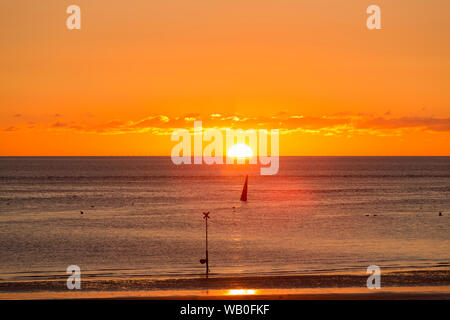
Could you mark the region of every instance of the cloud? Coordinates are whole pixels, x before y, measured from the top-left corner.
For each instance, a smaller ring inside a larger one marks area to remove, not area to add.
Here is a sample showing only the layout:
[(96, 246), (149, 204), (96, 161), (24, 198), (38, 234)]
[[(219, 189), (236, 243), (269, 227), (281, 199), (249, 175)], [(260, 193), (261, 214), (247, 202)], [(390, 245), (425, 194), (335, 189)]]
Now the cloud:
[(405, 117), (389, 119), (379, 117), (367, 120), (361, 124), (362, 127), (371, 128), (392, 129), (415, 128), (419, 128), (424, 130), (433, 131), (450, 131), (450, 118), (437, 118), (415, 117)]
[(67, 127), (67, 124), (65, 123), (59, 122), (59, 121), (51, 125), (52, 128), (56, 128)]
[[(156, 135), (171, 135), (174, 130), (181, 128), (193, 130), (193, 121), (201, 120), (204, 128), (265, 129), (280, 129), (280, 134), (291, 134), (298, 133), (329, 136), (375, 135), (380, 136), (399, 136), (411, 131), (436, 132), (450, 132), (450, 118), (418, 117), (400, 117), (396, 118), (388, 117), (386, 113), (382, 116), (377, 116), (366, 114), (355, 114), (341, 113), (319, 116), (312, 116), (283, 112), (269, 116), (250, 116), (238, 113), (212, 113), (204, 115), (193, 113), (178, 116), (158, 115), (153, 115), (137, 120), (127, 120), (117, 119), (97, 124), (70, 123), (56, 122), (46, 126), (35, 126), (33, 130), (40, 128), (52, 131), (59, 131), (63, 130), (81, 133), (110, 135), (138, 133), (150, 133)], [(6, 129), (6, 131), (19, 130), (15, 126)]]

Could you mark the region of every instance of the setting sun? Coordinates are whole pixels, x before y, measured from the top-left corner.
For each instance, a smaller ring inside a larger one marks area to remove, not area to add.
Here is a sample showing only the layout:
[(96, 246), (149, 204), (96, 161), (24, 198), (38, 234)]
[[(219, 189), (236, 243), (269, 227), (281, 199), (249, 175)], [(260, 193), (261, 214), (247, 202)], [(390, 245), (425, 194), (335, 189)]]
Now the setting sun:
[(236, 144), (232, 146), (231, 146), (228, 151), (227, 153), (228, 157), (244, 158), (251, 157), (253, 156), (253, 152), (250, 147), (245, 144)]

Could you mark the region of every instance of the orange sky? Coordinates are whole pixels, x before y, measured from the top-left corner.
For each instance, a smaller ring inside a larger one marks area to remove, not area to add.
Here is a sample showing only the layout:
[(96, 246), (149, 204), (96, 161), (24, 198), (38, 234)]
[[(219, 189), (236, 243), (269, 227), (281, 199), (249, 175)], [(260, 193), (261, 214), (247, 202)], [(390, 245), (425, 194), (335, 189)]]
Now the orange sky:
[[(174, 142), (170, 142), (170, 132), (179, 127), (193, 128), (193, 119), (204, 120), (204, 127), (219, 127), (280, 129), (280, 155), (450, 155), (450, 2), (446, 0), (425, 1), (411, 0), (370, 1), (356, 0), (282, 0), (272, 1), (227, 0), (167, 0), (161, 1), (89, 0), (18, 0), (0, 2), (0, 155), (169, 155)], [(66, 30), (66, 6), (76, 3), (82, 9), (82, 30)], [(382, 31), (366, 29), (366, 7), (371, 4), (381, 5)]]

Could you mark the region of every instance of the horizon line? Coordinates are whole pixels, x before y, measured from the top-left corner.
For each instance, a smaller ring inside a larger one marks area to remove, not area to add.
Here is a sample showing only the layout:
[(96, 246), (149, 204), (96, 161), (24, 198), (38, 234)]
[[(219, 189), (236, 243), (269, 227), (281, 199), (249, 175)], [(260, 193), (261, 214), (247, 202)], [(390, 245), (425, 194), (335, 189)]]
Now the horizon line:
[[(0, 155), (0, 158), (17, 158), (24, 157), (22, 158), (31, 157), (68, 157), (66, 158), (73, 157), (108, 157), (165, 157), (170, 158), (170, 155)], [(450, 155), (279, 155), (280, 159), (282, 157), (450, 157)], [(192, 155), (191, 158), (195, 158)]]

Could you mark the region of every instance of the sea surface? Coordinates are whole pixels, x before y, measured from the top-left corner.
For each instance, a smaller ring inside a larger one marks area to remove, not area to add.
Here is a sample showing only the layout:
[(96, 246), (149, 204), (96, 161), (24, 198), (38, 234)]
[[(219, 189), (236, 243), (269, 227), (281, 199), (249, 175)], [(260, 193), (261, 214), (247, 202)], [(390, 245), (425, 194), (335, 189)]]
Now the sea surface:
[[(154, 277), (159, 278), (175, 278), (194, 277), (204, 273), (205, 267), (198, 261), (205, 256), (205, 223), (202, 212), (209, 211), (208, 232), (211, 276), (235, 276), (309, 274), (364, 271), (370, 265), (377, 265), (383, 270), (448, 268), (450, 264), (450, 157), (281, 157), (279, 174), (272, 176), (260, 176), (258, 165), (174, 165), (168, 157), (0, 157), (0, 281), (64, 279), (68, 265), (80, 266), (83, 278), (93, 279)], [(248, 202), (239, 201), (246, 174), (249, 175)]]

